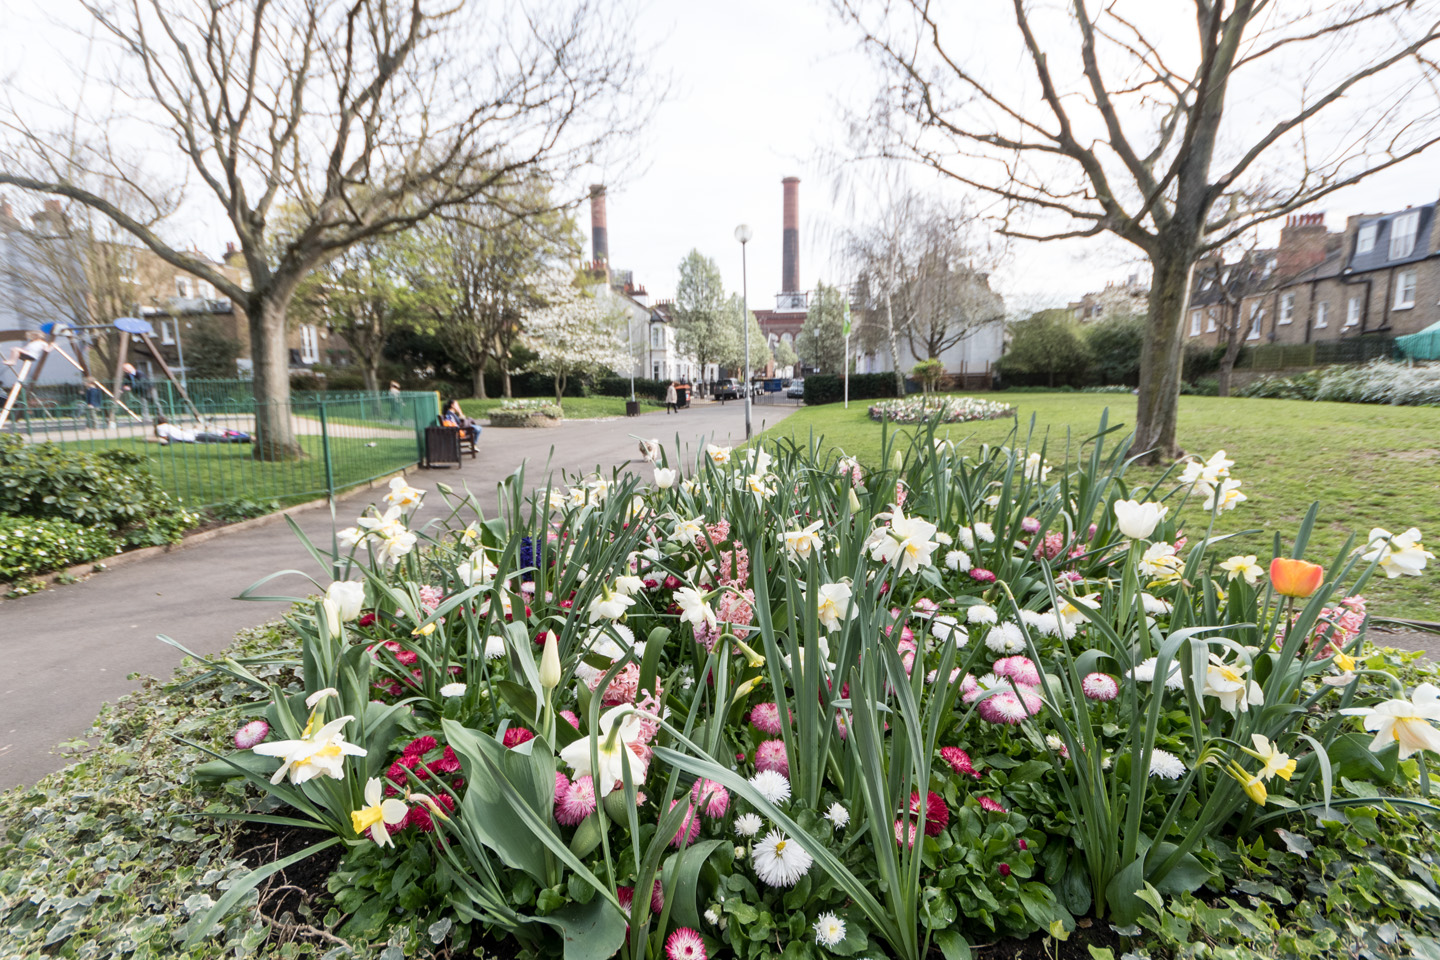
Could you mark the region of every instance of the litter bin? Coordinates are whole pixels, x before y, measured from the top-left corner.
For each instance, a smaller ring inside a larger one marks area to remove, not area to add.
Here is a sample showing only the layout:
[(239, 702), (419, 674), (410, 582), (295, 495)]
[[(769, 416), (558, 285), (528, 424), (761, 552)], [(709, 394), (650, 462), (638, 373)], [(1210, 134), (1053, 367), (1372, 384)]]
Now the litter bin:
[(676, 399), (678, 408), (685, 408), (689, 406), (690, 392), (691, 388), (688, 384), (676, 385)]
[(638, 400), (627, 400), (625, 404), (625, 412), (627, 417), (634, 417), (640, 415), (640, 404)]
[(425, 429), (425, 467), (432, 468), (440, 464), (454, 463), (459, 468), (462, 464), (459, 434), (455, 428), (443, 426), (430, 426)]

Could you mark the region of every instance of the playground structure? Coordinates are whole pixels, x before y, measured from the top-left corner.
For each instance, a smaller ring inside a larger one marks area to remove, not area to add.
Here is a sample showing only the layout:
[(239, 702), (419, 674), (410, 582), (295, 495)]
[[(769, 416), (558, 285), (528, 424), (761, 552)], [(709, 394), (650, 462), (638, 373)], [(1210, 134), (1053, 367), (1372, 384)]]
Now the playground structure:
[[(4, 429), (19, 398), (39, 377), (49, 357), (55, 354), (79, 371), (86, 383), (97, 387), (121, 410), (137, 421), (145, 419), (120, 400), (130, 342), (133, 337), (140, 338), (166, 378), (198, 421), (202, 417), (187, 393), (184, 383), (176, 377), (153, 340), (154, 328), (148, 320), (136, 317), (119, 317), (111, 324), (77, 325), (55, 322), (46, 323), (37, 330), (18, 330), (0, 331), (0, 343), (17, 340), (22, 343), (0, 354), (0, 360), (16, 376), (0, 410), (0, 429)], [(92, 375), (86, 356), (86, 335), (89, 331), (112, 330), (121, 332), (111, 387), (107, 387), (99, 378)], [(72, 355), (61, 341), (62, 334), (71, 342)], [(113, 428), (116, 411), (112, 408), (108, 422)]]

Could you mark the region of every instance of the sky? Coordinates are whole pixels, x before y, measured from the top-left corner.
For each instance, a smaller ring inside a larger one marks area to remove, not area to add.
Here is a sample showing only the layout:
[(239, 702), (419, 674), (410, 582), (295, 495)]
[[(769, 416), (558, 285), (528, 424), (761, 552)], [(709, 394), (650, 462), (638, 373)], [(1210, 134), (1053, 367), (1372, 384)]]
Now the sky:
[[(590, 182), (607, 183), (610, 263), (626, 270), (656, 298), (673, 296), (679, 263), (692, 247), (715, 259), (730, 290), (741, 290), (741, 250), (732, 233), (741, 222), (754, 228), (746, 259), (750, 307), (770, 308), (781, 283), (781, 178), (800, 177), (801, 286), (845, 281), (835, 252), (838, 238), (858, 210), (864, 212), (877, 174), (874, 169), (845, 165), (843, 179), (836, 174), (836, 158), (846, 155), (845, 114), (869, 103), (881, 81), (852, 28), (841, 24), (824, 0), (730, 0), (723, 4), (652, 0), (641, 11), (633, 35), (622, 39), (671, 82), (670, 93), (641, 137), (622, 146), (612, 167), (590, 171), (569, 189), (578, 197)], [(1146, 269), (1134, 249), (1116, 240), (1011, 243), (992, 280), (1011, 303), (1036, 307), (1062, 303)], [(0, 82), (10, 73), (46, 79), (74, 48), (75, 37), (61, 25), (69, 15), (49, 0), (2, 0), (29, 42), (0, 51)], [(1434, 200), (1440, 189), (1434, 160), (1413, 162), (1328, 199), (1322, 206), (1333, 230), (1351, 213), (1388, 211)], [(172, 228), (205, 250), (217, 254), (229, 239), (223, 219), (192, 209)], [(961, 194), (919, 171), (911, 178), (920, 187)], [(589, 238), (589, 209), (584, 204), (578, 218)]]

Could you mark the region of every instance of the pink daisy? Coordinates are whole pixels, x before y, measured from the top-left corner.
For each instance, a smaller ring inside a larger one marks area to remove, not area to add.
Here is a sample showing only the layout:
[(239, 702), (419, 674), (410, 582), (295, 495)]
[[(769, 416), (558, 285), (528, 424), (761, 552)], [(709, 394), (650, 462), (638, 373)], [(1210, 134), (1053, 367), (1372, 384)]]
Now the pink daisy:
[(1041, 703), (1040, 698), (1027, 687), (1021, 686), (1018, 694), (1012, 690), (1005, 690), (988, 697), (979, 703), (977, 710), (981, 717), (991, 723), (1016, 725), (1039, 710)]
[(979, 805), (982, 809), (991, 812), (1008, 813), (1008, 809), (992, 799), (985, 796), (981, 796), (976, 798)]
[(558, 793), (555, 814), (556, 820), (563, 825), (573, 826), (578, 824), (595, 811), (597, 804), (592, 778), (586, 775), (576, 778), (562, 797)]
[(987, 569), (976, 567), (972, 567), (968, 572), (972, 579), (978, 583), (982, 583), (987, 584), (995, 582), (997, 578), (995, 574)]
[[(948, 824), (949, 820), (948, 809), (944, 800), (937, 792), (928, 791), (925, 803), (925, 832), (927, 836), (938, 836)], [(918, 817), (920, 810), (920, 798), (918, 792), (912, 792), (910, 807), (910, 813)]]
[(257, 719), (247, 723), (237, 730), (233, 737), (236, 748), (244, 750), (251, 749), (263, 741), (268, 735), (270, 728), (268, 722), (262, 719)]
[(1037, 533), (1040, 529), (1040, 523), (1038, 519), (1033, 517), (1028, 516), (1022, 519), (1021, 530), (1027, 534), (1032, 534)]
[(752, 710), (749, 717), (750, 724), (761, 732), (773, 736), (777, 736), (782, 732), (782, 727), (777, 703), (771, 702), (756, 705)]
[(940, 753), (941, 758), (948, 764), (955, 773), (962, 775), (968, 775), (976, 779), (980, 779), (980, 774), (975, 770), (971, 759), (966, 751), (958, 747), (950, 746), (941, 748)]
[(575, 712), (570, 710), (563, 710), (558, 714), (576, 729), (579, 730), (579, 719)]
[(757, 748), (755, 764), (757, 771), (772, 770), (779, 773), (783, 776), (789, 777), (788, 761), (783, 740), (773, 739), (761, 743)]
[(998, 865), (998, 871), (1002, 877), (1009, 877), (1012, 873), (1010, 866), (1006, 863), (1002, 863)]
[(507, 748), (513, 748), (535, 738), (534, 732), (522, 727), (509, 727), (503, 735), (502, 743)]
[(894, 824), (895, 837), (898, 844), (902, 844), (909, 848), (913, 848), (917, 833), (917, 826), (915, 822), (909, 822), (897, 819)]
[(916, 613), (924, 615), (929, 615), (934, 613), (939, 609), (939, 605), (933, 600), (926, 598), (922, 598), (914, 601), (913, 608)]
[(1082, 681), (1082, 691), (1087, 698), (1100, 701), (1112, 701), (1118, 696), (1118, 681), (1113, 677), (1105, 673), (1095, 672), (1085, 676)]
[(697, 932), (690, 928), (679, 928), (668, 937), (665, 943), (665, 953), (668, 960), (708, 960), (703, 940)]
[(1034, 663), (1025, 656), (1011, 656), (995, 661), (993, 665), (993, 673), (998, 677), (1007, 677), (1014, 680), (1018, 684), (1032, 686), (1038, 686), (1041, 681), (1040, 673)]
[[(694, 804), (687, 804), (687, 809), (680, 828), (672, 840), (672, 845), (678, 847), (691, 844), (698, 838), (700, 831), (700, 816)], [(671, 800), (671, 811), (682, 801), (678, 799)]]
[(703, 808), (705, 815), (713, 819), (718, 819), (724, 816), (728, 809), (729, 793), (721, 784), (707, 779), (697, 781), (692, 790), (692, 800), (696, 803), (704, 803)]

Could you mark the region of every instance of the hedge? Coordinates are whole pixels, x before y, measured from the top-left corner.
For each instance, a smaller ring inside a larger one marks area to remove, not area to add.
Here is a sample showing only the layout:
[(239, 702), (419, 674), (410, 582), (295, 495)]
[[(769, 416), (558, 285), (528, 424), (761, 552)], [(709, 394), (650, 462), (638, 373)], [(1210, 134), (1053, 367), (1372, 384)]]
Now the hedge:
[[(897, 397), (894, 373), (875, 373), (871, 374), (852, 374), (849, 379), (849, 399), (854, 400), (889, 398)], [(811, 374), (804, 378), (804, 402), (808, 405), (817, 405), (842, 401), (845, 394), (845, 385), (843, 376)]]
[[(599, 379), (592, 385), (592, 393), (599, 395), (629, 399), (630, 394), (630, 381), (628, 377), (608, 376)], [(663, 402), (668, 385), (673, 381), (642, 378), (635, 378), (634, 384), (636, 398), (646, 398)]]
[(116, 554), (120, 549), (119, 543), (104, 530), (59, 519), (36, 519), (13, 517), (0, 517), (0, 580), (11, 581)]

